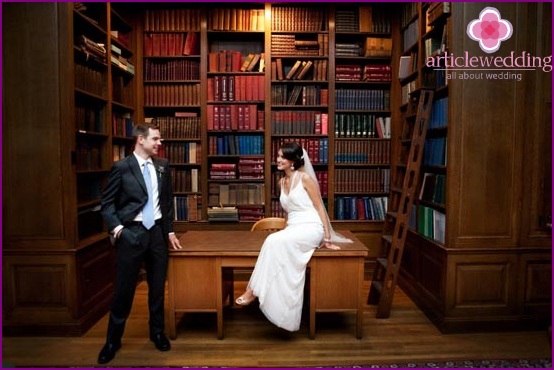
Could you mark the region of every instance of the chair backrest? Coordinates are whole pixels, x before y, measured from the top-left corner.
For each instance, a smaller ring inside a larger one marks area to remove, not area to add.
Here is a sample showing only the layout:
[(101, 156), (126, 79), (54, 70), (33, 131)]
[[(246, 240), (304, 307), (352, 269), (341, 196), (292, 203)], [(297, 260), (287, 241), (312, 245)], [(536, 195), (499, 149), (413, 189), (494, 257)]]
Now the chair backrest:
[(251, 231), (265, 230), (273, 231), (277, 231), (282, 229), (285, 227), (286, 221), (284, 218), (274, 217), (269, 217), (267, 218), (263, 218), (254, 223), (251, 229)]

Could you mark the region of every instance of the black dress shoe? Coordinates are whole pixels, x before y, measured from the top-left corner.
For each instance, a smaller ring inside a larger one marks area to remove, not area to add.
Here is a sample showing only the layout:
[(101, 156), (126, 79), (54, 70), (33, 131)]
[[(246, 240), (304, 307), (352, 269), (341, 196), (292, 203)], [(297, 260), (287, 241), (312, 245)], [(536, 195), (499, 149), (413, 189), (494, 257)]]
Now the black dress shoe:
[(160, 351), (166, 351), (170, 350), (170, 343), (166, 336), (162, 333), (158, 334), (156, 334), (150, 338), (152, 342), (154, 342), (156, 348)]
[(117, 343), (110, 342), (106, 343), (100, 352), (98, 358), (98, 363), (100, 364), (104, 364), (109, 362), (114, 358), (116, 353), (121, 347), (121, 342), (115, 342)]

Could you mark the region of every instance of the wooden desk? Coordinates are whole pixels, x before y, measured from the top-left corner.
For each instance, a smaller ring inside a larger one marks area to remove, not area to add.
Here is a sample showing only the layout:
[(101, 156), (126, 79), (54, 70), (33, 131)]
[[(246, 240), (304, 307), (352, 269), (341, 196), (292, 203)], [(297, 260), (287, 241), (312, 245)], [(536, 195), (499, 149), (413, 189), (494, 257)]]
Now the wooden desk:
[[(169, 315), (170, 337), (176, 339), (176, 315), (188, 312), (217, 312), (218, 339), (223, 339), (223, 307), (225, 296), (223, 276), (224, 268), (254, 267), (259, 252), (268, 232), (264, 231), (190, 231), (180, 236), (180, 242), (184, 249), (170, 252), (168, 276), (169, 298)], [(351, 311), (356, 313), (356, 330), (357, 338), (362, 338), (362, 323), (364, 299), (362, 295), (362, 287), (364, 276), (364, 259), (368, 254), (367, 248), (348, 230), (339, 232), (355, 242), (341, 245), (341, 250), (337, 251), (322, 249), (317, 249), (308, 265), (310, 272), (309, 288), (310, 294), (310, 338), (315, 338), (315, 313), (320, 312), (347, 312)]]

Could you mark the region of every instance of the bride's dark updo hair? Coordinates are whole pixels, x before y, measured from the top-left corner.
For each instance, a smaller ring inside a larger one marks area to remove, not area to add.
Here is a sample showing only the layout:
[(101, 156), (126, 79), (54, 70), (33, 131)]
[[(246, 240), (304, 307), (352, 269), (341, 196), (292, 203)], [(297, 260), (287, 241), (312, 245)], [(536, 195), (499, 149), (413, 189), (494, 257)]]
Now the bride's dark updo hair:
[(296, 142), (286, 142), (281, 148), (282, 153), (284, 158), (293, 162), (294, 170), (297, 170), (304, 166), (303, 150), (301, 146)]

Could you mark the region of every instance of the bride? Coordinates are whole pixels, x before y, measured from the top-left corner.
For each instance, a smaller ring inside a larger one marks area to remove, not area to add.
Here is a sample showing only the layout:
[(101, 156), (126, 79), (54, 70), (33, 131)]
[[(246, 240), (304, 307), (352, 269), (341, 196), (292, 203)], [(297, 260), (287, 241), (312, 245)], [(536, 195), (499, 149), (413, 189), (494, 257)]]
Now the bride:
[(284, 171), (284, 176), (280, 181), (280, 202), (287, 215), (287, 223), (284, 229), (268, 236), (262, 247), (246, 290), (236, 301), (237, 305), (246, 306), (258, 298), (261, 311), (275, 325), (289, 331), (299, 331), (303, 300), (306, 267), (315, 249), (321, 246), (333, 250), (341, 249), (334, 242), (348, 243), (352, 241), (334, 232), (320, 194), (318, 181), (306, 151), (297, 142), (290, 142), (283, 145), (277, 153), (277, 169)]

